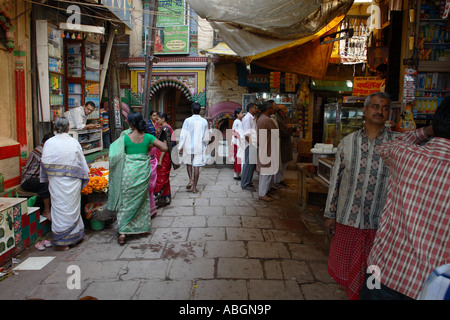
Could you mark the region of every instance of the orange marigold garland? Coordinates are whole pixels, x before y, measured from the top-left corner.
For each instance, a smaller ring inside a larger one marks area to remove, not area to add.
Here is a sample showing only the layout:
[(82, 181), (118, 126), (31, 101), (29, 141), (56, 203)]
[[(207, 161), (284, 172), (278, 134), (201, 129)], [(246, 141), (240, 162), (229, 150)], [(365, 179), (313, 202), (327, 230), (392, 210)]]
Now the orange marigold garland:
[(82, 195), (87, 195), (95, 191), (96, 192), (105, 192), (107, 191), (108, 183), (109, 172), (107, 169), (103, 168), (90, 168), (89, 178), (89, 182), (88, 183), (81, 191)]

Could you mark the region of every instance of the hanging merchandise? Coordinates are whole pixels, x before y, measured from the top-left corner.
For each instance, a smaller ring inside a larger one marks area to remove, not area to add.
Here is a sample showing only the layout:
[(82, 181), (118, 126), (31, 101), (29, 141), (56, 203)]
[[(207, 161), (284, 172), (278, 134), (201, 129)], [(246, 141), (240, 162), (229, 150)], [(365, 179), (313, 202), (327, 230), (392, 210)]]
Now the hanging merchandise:
[(309, 89), (307, 80), (303, 79), (300, 81), (300, 85), (297, 94), (298, 115), (300, 122), (300, 129), (303, 133), (303, 138), (309, 138), (310, 125), (309, 120), (310, 95), (311, 94)]
[(411, 103), (414, 101), (415, 91), (415, 81), (417, 77), (417, 70), (411, 69), (405, 69), (404, 80), (403, 97), (403, 101), (407, 103)]
[(402, 132), (416, 130), (416, 124), (414, 120), (413, 115), (412, 109), (410, 104), (407, 104), (405, 110), (401, 115), (400, 120), (397, 127), (397, 131)]
[(285, 92), (295, 92), (295, 88), (297, 80), (297, 75), (292, 73), (285, 73)]
[(280, 82), (281, 76), (281, 72), (270, 72), (270, 87), (272, 92), (279, 92), (281, 81)]
[(446, 19), (447, 19), (448, 15), (449, 17), (450, 7), (450, 0), (446, 0), (446, 3), (444, 9), (443, 17), (441, 18)]
[(0, 11), (0, 27), (3, 31), (4, 33), (4, 40), (5, 48), (6, 46), (8, 52), (12, 52), (14, 48), (14, 26), (12, 23), (10, 18), (6, 15), (5, 11)]

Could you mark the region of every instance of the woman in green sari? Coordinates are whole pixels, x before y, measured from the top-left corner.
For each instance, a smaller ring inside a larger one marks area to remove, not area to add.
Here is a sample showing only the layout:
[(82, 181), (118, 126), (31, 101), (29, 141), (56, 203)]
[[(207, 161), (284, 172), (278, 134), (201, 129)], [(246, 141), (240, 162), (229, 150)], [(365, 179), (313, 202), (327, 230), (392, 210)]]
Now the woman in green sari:
[(146, 123), (139, 112), (133, 112), (128, 115), (128, 121), (131, 130), (125, 131), (120, 138), (112, 143), (109, 150), (109, 166), (110, 171), (108, 197), (108, 209), (117, 212), (118, 229), (118, 243), (124, 245), (126, 234), (137, 234), (149, 232), (151, 228), (150, 203), (148, 188), (151, 174), (151, 168), (149, 150), (152, 145), (163, 152), (168, 150), (167, 146), (152, 135), (144, 132), (146, 128)]

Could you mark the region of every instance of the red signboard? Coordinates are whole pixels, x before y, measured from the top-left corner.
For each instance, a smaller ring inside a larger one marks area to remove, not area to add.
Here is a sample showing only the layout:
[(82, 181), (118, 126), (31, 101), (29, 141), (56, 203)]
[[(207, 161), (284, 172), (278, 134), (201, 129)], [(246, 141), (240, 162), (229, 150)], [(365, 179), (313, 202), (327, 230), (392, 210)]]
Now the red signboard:
[(377, 77), (355, 77), (353, 83), (353, 90), (352, 95), (355, 96), (368, 96), (373, 93), (381, 91), (380, 90), (380, 88), (384, 80)]

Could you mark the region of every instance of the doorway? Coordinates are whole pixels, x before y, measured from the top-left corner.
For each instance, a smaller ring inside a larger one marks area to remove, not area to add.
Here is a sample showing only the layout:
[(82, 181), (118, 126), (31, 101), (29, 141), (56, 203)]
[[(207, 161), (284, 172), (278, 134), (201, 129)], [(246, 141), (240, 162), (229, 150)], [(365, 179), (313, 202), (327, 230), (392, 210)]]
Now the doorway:
[(181, 129), (184, 120), (192, 115), (191, 110), (191, 102), (185, 95), (182, 91), (174, 87), (165, 87), (158, 91), (154, 96), (152, 104), (157, 111), (166, 113), (170, 118), (168, 123), (172, 128), (174, 130)]

